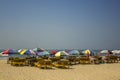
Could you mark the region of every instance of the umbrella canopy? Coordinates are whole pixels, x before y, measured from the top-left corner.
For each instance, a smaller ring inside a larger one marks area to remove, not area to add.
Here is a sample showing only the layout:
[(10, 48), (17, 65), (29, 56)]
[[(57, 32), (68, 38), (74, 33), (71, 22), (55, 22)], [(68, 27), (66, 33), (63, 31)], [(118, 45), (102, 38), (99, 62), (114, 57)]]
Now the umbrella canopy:
[(35, 55), (36, 53), (32, 50), (26, 50), (25, 54), (28, 55)]
[(88, 49), (81, 52), (84, 53), (82, 54), (93, 56), (95, 55), (94, 52)]
[(46, 51), (42, 48), (34, 48), (33, 51), (37, 52), (41, 52)]
[(64, 51), (60, 51), (55, 54), (56, 57), (65, 56), (70, 55)]
[(9, 54), (9, 49), (7, 49), (3, 51), (2, 54)]
[(55, 54), (54, 55), (58, 52), (56, 50), (52, 50), (51, 53), (51, 54)]
[(42, 51), (44, 52), (38, 52), (37, 55), (40, 56), (50, 56), (50, 53), (46, 51)]
[(25, 54), (25, 53), (27, 50), (28, 49), (23, 49), (19, 52), (21, 55)]
[(10, 49), (7, 49), (3, 51), (2, 54), (11, 54), (15, 53), (14, 50)]
[(70, 55), (79, 55), (80, 54), (78, 50), (72, 50), (68, 52)]
[(120, 55), (120, 50), (114, 50), (111, 52), (115, 55)]
[(20, 53), (22, 50), (23, 49), (19, 49), (18, 52)]
[(101, 51), (100, 51), (98, 55), (104, 56), (108, 56), (113, 53), (109, 50), (103, 50)]

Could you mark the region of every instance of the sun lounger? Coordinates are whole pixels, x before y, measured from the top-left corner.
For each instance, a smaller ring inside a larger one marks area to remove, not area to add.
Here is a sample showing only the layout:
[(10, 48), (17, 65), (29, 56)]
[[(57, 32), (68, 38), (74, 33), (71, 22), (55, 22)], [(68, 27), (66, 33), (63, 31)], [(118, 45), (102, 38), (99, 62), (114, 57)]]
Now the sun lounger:
[(52, 61), (52, 63), (59, 61), (61, 59), (58, 57), (52, 57), (48, 58)]
[(98, 64), (103, 63), (102, 57), (100, 56), (93, 56), (91, 60), (92, 63), (94, 64)]
[(79, 61), (80, 59), (73, 55), (71, 56), (69, 56), (65, 59), (69, 60), (69, 63), (70, 65), (79, 63)]
[(36, 58), (28, 58), (24, 60), (26, 60), (25, 63), (26, 61), (26, 66), (34, 66), (34, 63), (38, 61), (37, 60)]
[(55, 67), (60, 68), (69, 68), (69, 61), (65, 59), (62, 59), (60, 60), (55, 63), (54, 64)]
[(90, 64), (91, 62), (90, 58), (86, 57), (82, 56), (84, 57), (80, 57), (80, 64)]
[(11, 64), (11, 62), (14, 58), (13, 57), (9, 57), (7, 60), (7, 64)]
[(53, 61), (49, 60), (44, 59), (46, 60), (42, 59), (41, 60), (35, 63), (35, 66), (39, 68), (43, 68), (47, 69), (48, 68), (52, 68), (53, 66), (52, 62)]
[(117, 56), (106, 56), (106, 63), (113, 63), (118, 62)]
[(21, 58), (16, 58), (18, 59), (14, 59), (11, 61), (11, 65), (16, 66), (25, 66), (25, 59)]

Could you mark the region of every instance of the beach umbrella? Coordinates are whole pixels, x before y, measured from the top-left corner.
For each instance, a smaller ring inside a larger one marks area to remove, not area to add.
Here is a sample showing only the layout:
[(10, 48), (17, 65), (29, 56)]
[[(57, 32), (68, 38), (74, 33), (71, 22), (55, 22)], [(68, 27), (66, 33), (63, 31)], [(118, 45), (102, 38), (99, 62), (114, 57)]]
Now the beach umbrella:
[(114, 50), (111, 52), (115, 55), (120, 55), (120, 50)]
[(95, 56), (94, 51), (88, 49), (81, 52), (84, 54), (90, 56), (94, 56), (94, 54)]
[(34, 48), (33, 51), (38, 52), (42, 52), (46, 50), (42, 48), (41, 48)]
[(3, 51), (2, 54), (9, 54), (9, 49), (7, 49)]
[(26, 50), (25, 54), (28, 55), (35, 55), (36, 54), (33, 50), (29, 49), (31, 50)]
[(115, 54), (119, 54), (120, 52), (120, 50), (113, 50), (112, 53)]
[(101, 53), (108, 53), (108, 50), (103, 50), (101, 51), (99, 52)]
[(19, 49), (18, 52), (20, 53), (22, 50), (23, 49)]
[(19, 52), (21, 55), (25, 54), (25, 53), (27, 50), (28, 49), (23, 49)]
[(103, 50), (101, 51), (100, 51), (98, 55), (104, 56), (108, 56), (113, 53), (109, 50)]
[(70, 55), (79, 55), (80, 54), (78, 50), (72, 50), (68, 52)]
[(31, 54), (30, 50), (26, 50), (24, 54), (26, 55), (30, 55)]
[(56, 57), (65, 56), (70, 55), (64, 51), (60, 51), (55, 54)]
[(54, 55), (58, 52), (56, 50), (52, 50), (51, 53), (52, 54)]
[(7, 49), (1, 52), (2, 57), (3, 56), (8, 56), (9, 52), (9, 49)]
[(36, 53), (32, 50), (31, 49), (29, 50), (31, 54), (36, 55)]
[(2, 52), (4, 54), (11, 54), (15, 53), (15, 51), (11, 49), (7, 49)]
[(37, 55), (40, 56), (50, 56), (50, 53), (46, 51), (42, 51), (44, 52), (38, 52)]

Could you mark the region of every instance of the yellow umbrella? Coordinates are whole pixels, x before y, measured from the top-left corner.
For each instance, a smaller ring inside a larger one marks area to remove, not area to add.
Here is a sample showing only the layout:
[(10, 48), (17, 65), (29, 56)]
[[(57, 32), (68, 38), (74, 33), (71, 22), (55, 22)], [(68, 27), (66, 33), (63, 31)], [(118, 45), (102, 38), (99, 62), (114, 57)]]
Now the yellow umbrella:
[(86, 51), (85, 49), (82, 53), (89, 56), (94, 56), (95, 55), (94, 51), (92, 51), (88, 49)]
[(28, 50), (24, 49), (20, 51), (21, 56), (22, 55)]
[(64, 51), (60, 51), (55, 54), (56, 57), (65, 56), (70, 55)]
[(92, 52), (88, 49), (82, 52), (82, 53), (86, 54), (90, 54)]

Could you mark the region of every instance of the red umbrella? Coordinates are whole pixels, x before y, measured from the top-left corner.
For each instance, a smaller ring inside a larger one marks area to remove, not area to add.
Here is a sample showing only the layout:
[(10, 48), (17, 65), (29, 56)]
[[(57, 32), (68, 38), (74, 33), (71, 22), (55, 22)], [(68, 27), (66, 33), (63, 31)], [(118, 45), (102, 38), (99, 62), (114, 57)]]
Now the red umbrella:
[(57, 52), (56, 50), (52, 50), (51, 53), (55, 55)]
[(7, 49), (3, 51), (2, 54), (8, 54), (9, 53), (9, 49)]

